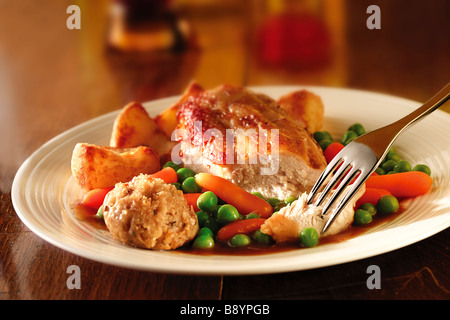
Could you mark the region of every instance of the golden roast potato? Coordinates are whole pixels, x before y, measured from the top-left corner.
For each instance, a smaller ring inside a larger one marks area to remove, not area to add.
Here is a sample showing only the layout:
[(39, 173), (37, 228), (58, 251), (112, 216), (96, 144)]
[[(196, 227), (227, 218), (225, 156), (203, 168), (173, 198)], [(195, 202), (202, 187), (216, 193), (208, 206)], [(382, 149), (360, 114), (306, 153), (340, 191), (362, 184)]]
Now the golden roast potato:
[(160, 169), (159, 155), (149, 147), (143, 146), (132, 148), (122, 148), (106, 147), (85, 143), (78, 143), (74, 148), (71, 161), (71, 168), (73, 176), (81, 187), (86, 190), (91, 190), (97, 188), (113, 187), (117, 182), (126, 182), (130, 180), (135, 176), (141, 173), (149, 174), (154, 173)]
[(168, 136), (162, 131), (156, 123), (149, 115), (143, 106), (139, 103), (135, 102), (131, 102), (123, 108), (115, 120), (111, 137), (110, 144), (111, 147), (122, 148), (131, 148), (139, 146), (148, 146), (158, 153), (161, 158), (165, 160), (169, 157), (172, 149), (176, 142), (172, 142)]

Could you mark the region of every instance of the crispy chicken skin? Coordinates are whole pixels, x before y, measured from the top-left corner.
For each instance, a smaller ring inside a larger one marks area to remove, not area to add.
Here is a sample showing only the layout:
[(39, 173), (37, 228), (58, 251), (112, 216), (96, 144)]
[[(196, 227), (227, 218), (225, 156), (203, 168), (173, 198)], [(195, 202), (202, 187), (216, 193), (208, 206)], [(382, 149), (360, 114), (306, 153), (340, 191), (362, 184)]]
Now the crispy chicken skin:
[(170, 107), (166, 109), (156, 116), (154, 120), (159, 127), (163, 130), (166, 135), (170, 138), (173, 132), (176, 128), (178, 124), (177, 119), (177, 114), (182, 104), (183, 103), (192, 96), (200, 93), (204, 91), (203, 87), (202, 87), (194, 81), (192, 81), (185, 90), (182, 95), (180, 99), (174, 104)]
[[(182, 103), (178, 115), (178, 128), (185, 131), (179, 150), (185, 165), (197, 172), (207, 172), (221, 176), (251, 192), (258, 191), (268, 197), (278, 197), (283, 199), (291, 195), (298, 195), (311, 188), (326, 165), (322, 150), (302, 124), (293, 118), (271, 98), (263, 94), (255, 93), (239, 86), (222, 85), (214, 89), (197, 93)], [(232, 130), (237, 138), (235, 144), (231, 147), (227, 140), (227, 130)], [(245, 141), (243, 149), (239, 147), (238, 138), (250, 132), (253, 133)], [(212, 130), (221, 133), (222, 139), (207, 133)], [(186, 140), (186, 132), (190, 133)], [(260, 169), (267, 169), (263, 173)]]
[(302, 122), (307, 131), (312, 134), (317, 131), (321, 130), (323, 125), (324, 111), (324, 106), (320, 97), (313, 93), (307, 90), (299, 90), (287, 94), (281, 97), (277, 101), (278, 105), (285, 110), (292, 117), (297, 120)]

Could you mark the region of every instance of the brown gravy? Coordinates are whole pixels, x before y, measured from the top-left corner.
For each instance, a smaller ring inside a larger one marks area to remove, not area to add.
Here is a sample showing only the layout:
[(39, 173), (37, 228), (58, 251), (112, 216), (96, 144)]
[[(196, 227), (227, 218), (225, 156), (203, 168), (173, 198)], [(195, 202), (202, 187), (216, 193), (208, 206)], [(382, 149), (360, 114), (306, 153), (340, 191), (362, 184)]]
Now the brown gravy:
[(72, 210), (76, 218), (85, 222), (98, 229), (107, 231), (108, 230), (103, 219), (96, 217), (97, 210), (93, 208), (88, 207), (79, 203), (75, 203), (77, 204), (72, 205)]
[[(172, 251), (183, 253), (207, 256), (208, 255), (222, 255), (245, 256), (250, 256), (277, 253), (293, 250), (298, 250), (304, 248), (299, 244), (284, 244), (262, 245), (254, 244), (244, 247), (231, 247), (225, 243), (216, 241), (213, 249), (195, 249), (187, 245)], [(342, 242), (358, 236), (366, 232), (372, 228), (381, 224), (388, 222), (396, 217), (405, 210), (405, 209), (400, 202), (400, 210), (395, 213), (388, 215), (375, 214), (373, 221), (369, 224), (365, 226), (353, 226), (346, 231), (335, 235), (320, 239), (319, 245), (325, 244)], [(73, 205), (73, 211), (76, 217), (77, 218), (91, 225), (96, 228), (107, 231), (107, 228), (103, 220), (96, 217), (96, 210), (78, 203)]]
[[(259, 255), (277, 253), (293, 250), (304, 249), (300, 244), (293, 243), (285, 244), (274, 244), (270, 246), (266, 245), (251, 245), (244, 247), (236, 247), (234, 248), (229, 246), (225, 243), (216, 241), (213, 249), (194, 249), (190, 247), (183, 247), (174, 251), (178, 252), (201, 255), (223, 255), (246, 256)], [(358, 236), (368, 231), (374, 227), (390, 221), (403, 212), (405, 210), (400, 210), (395, 213), (388, 215), (375, 215), (373, 220), (369, 225), (363, 226), (353, 226), (346, 231), (335, 235), (319, 239), (319, 245), (333, 243), (337, 243), (345, 241)]]

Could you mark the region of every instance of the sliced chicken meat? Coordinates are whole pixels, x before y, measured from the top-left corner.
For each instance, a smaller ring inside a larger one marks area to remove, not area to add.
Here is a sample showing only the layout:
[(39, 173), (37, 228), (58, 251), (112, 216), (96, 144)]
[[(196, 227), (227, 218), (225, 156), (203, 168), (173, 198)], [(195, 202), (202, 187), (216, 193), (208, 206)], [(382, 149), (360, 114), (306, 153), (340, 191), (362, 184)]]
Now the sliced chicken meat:
[(323, 235), (321, 232), (337, 203), (333, 206), (324, 217), (320, 216), (324, 205), (317, 207), (312, 204), (310, 205), (307, 204), (307, 194), (303, 193), (299, 198), (288, 206), (284, 207), (277, 213), (271, 216), (261, 227), (261, 231), (271, 236), (277, 243), (294, 242), (299, 241), (299, 234), (304, 228), (313, 227), (319, 234), (322, 237), (338, 234), (348, 229), (353, 222), (354, 212), (354, 208), (357, 201), (364, 193), (365, 187), (363, 186), (351, 200)]

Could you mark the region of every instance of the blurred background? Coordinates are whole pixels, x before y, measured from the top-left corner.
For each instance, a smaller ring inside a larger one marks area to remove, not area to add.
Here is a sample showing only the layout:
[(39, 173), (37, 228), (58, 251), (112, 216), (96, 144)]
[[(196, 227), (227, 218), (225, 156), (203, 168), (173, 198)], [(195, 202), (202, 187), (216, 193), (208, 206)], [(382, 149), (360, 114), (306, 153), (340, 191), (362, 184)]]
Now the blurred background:
[[(396, 95), (423, 102), (448, 82), (450, 71), (450, 1), (446, 0), (156, 0), (39, 0), (0, 0), (0, 135), (2, 139), (0, 175), (11, 175), (30, 152), (52, 137), (75, 125), (99, 115), (120, 108), (132, 100), (143, 101), (181, 94), (190, 81), (194, 80), (207, 89), (223, 83), (248, 86), (265, 85), (316, 85), (362, 89)], [(366, 25), (369, 15), (366, 10), (373, 3), (381, 8), (381, 29), (369, 30)], [(65, 25), (71, 14), (66, 12), (69, 5), (77, 5), (81, 10), (80, 29), (70, 29)]]

